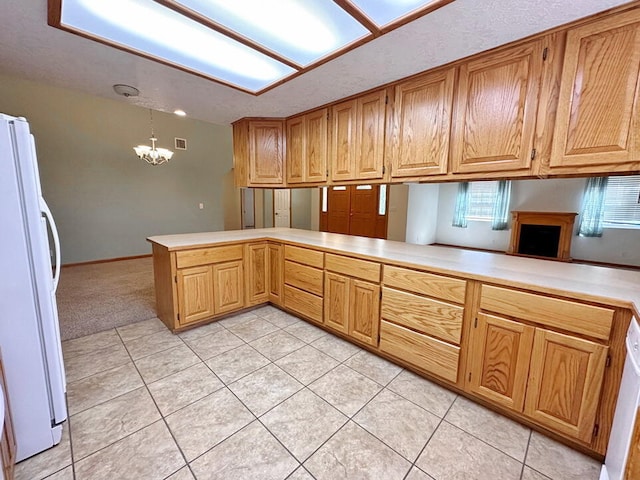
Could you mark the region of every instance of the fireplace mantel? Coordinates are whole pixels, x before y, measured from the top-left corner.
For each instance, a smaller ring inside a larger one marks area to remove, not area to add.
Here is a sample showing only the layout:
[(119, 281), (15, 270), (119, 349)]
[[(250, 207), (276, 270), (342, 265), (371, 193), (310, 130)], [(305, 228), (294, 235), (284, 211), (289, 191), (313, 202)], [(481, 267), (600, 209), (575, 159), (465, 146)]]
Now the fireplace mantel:
[[(570, 212), (548, 212), (512, 211), (512, 232), (508, 254), (567, 261), (571, 261), (570, 252), (576, 213)], [(557, 249), (555, 244), (557, 240)]]

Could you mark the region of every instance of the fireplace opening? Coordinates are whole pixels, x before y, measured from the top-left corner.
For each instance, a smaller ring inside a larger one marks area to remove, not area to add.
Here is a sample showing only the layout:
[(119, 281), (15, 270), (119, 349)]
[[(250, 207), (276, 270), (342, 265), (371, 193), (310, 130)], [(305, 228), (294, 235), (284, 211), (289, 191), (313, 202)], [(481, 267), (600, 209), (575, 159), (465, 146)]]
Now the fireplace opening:
[(520, 239), (518, 249), (518, 254), (555, 258), (558, 256), (558, 249), (561, 231), (561, 227), (557, 225), (546, 225), (522, 224), (520, 232)]

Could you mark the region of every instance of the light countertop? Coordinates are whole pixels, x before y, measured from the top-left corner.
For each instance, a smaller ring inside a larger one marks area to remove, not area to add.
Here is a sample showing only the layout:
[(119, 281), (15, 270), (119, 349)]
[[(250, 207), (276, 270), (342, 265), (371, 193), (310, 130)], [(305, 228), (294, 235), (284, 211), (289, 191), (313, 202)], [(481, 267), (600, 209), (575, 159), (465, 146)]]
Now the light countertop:
[(640, 311), (640, 272), (621, 269), (528, 258), (449, 247), (411, 244), (393, 241), (287, 228), (268, 228), (262, 229), (154, 236), (146, 240), (174, 250), (211, 246), (215, 244), (268, 239), (293, 243), (335, 252), (367, 257), (389, 263), (425, 267), (431, 271), (462, 276), (478, 280), (501, 283), (518, 287), (530, 288), (560, 295), (570, 293), (572, 297), (607, 303), (634, 309), (637, 318)]

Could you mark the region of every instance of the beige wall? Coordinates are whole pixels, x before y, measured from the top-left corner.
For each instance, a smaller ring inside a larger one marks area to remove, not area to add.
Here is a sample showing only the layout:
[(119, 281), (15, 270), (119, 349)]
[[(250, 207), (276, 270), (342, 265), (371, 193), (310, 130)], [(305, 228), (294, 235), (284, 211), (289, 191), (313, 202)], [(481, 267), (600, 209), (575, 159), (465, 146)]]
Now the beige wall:
[[(169, 164), (153, 167), (135, 157), (132, 146), (150, 143), (149, 111), (123, 102), (94, 97), (68, 90), (0, 75), (0, 112), (28, 118), (35, 139), (43, 191), (56, 219), (61, 237), (62, 263), (70, 263), (150, 253), (151, 249), (145, 238), (150, 235), (219, 230), (238, 227), (239, 223), (239, 195), (232, 182), (232, 141), (231, 128), (154, 111), (154, 125), (159, 147), (173, 148), (173, 137), (186, 138), (188, 151), (177, 151)], [(199, 203), (204, 203), (204, 209), (198, 209)]]

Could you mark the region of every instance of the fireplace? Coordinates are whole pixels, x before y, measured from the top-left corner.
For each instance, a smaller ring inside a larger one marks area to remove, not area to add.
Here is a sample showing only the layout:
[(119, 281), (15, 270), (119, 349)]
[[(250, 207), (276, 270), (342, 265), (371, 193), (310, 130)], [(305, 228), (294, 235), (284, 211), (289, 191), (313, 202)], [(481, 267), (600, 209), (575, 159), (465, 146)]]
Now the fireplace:
[(512, 211), (512, 232), (510, 244), (507, 253), (515, 255), (570, 261), (570, 250), (576, 213)]

